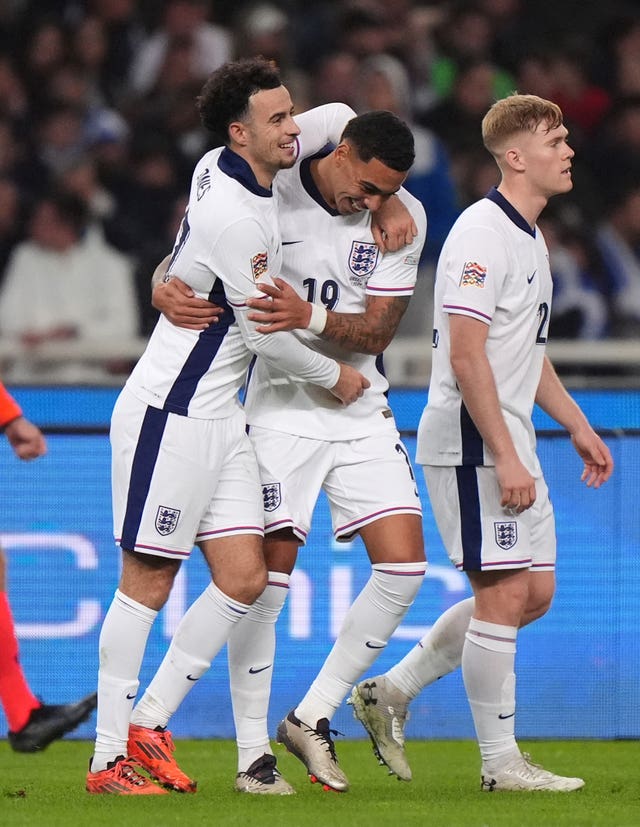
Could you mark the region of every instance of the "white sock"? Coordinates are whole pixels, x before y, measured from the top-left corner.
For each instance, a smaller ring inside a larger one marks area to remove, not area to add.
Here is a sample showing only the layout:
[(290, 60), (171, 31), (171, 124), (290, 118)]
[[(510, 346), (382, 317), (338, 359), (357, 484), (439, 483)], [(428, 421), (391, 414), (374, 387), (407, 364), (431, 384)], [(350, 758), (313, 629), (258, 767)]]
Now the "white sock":
[(415, 698), (425, 687), (453, 671), (461, 664), (465, 635), (474, 609), (475, 599), (471, 597), (455, 604), (448, 609), (438, 618), (429, 631), (407, 655), (387, 672), (386, 676), (394, 685), (411, 699)]
[(238, 772), (245, 772), (254, 761), (266, 753), (272, 753), (269, 739), (267, 718), (276, 646), (275, 625), (286, 600), (289, 588), (289, 574), (269, 571), (268, 576), (268, 585), (241, 622), (234, 626), (228, 642), (228, 661), (231, 693), (238, 751)]
[(172, 639), (169, 649), (143, 697), (134, 710), (131, 722), (146, 727), (166, 726), (182, 701), (198, 680), (209, 668), (213, 659), (227, 641), (234, 625), (247, 614), (250, 607), (225, 595), (214, 583), (210, 583), (205, 590), (190, 607), (180, 621)]
[(132, 708), (139, 685), (138, 678), (149, 634), (157, 612), (133, 600), (117, 589), (100, 631), (99, 646), (98, 700), (95, 750), (90, 769), (95, 772), (106, 769), (108, 763), (120, 755), (127, 755), (128, 732)]
[(517, 627), (504, 626), (471, 618), (463, 650), (462, 661), (462, 674), (473, 717), (484, 770), (493, 771), (510, 755), (519, 754), (515, 736), (515, 660)]
[(373, 564), (371, 577), (348, 611), (336, 642), (317, 676), (295, 711), (297, 718), (313, 725), (323, 717), (330, 720), (351, 688), (378, 657), (413, 602), (423, 581), (427, 562), (409, 563)]

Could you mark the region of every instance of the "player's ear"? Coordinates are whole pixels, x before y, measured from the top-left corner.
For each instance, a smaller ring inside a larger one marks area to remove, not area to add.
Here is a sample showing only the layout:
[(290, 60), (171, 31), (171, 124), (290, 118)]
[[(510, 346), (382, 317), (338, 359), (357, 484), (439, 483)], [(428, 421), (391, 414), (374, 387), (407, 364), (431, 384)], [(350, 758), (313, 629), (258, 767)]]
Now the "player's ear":
[(233, 122), (229, 125), (228, 129), (230, 141), (241, 146), (246, 146), (247, 142), (247, 131), (245, 126), (242, 122), (238, 121), (237, 122)]
[(504, 154), (506, 164), (511, 168), (518, 171), (522, 171), (525, 167), (524, 159), (521, 150), (516, 147), (508, 148)]
[(337, 162), (341, 164), (349, 160), (351, 152), (351, 148), (349, 144), (345, 142), (340, 142), (334, 151), (334, 154)]

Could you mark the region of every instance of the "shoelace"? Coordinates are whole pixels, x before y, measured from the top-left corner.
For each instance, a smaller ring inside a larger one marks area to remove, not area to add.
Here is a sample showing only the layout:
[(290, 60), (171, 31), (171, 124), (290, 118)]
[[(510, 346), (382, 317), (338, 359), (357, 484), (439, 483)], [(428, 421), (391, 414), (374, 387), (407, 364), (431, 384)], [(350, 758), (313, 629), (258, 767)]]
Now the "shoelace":
[(172, 738), (171, 734), (168, 730), (164, 730), (166, 731), (156, 733), (161, 736), (161, 740), (168, 750), (172, 753), (175, 751), (175, 747)]
[(330, 754), (332, 760), (338, 764), (337, 760), (334, 743), (330, 735), (341, 736), (344, 734), (336, 730), (328, 727), (325, 729), (315, 729), (305, 724), (304, 724), (307, 728), (308, 732), (312, 733), (317, 740), (323, 741), (326, 748)]
[(146, 777), (141, 775), (135, 770), (134, 765), (139, 763), (135, 760), (137, 759), (129, 758), (125, 761), (118, 762), (119, 774), (120, 774), (136, 786), (144, 786), (149, 781)]

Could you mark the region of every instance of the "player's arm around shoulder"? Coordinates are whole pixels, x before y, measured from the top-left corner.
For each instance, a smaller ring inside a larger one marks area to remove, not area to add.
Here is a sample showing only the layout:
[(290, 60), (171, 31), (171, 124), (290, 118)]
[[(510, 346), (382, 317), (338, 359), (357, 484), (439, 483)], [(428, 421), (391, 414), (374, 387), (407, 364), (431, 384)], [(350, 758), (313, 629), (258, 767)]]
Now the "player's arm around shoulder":
[(410, 218), (417, 232), (409, 232), (409, 241), (396, 251), (383, 254), (368, 285), (365, 310), (359, 313), (343, 313), (306, 301), (284, 280), (276, 278), (273, 285), (260, 284), (259, 288), (266, 298), (250, 298), (246, 302), (251, 309), (248, 318), (257, 323), (256, 331), (265, 334), (286, 330), (306, 329), (353, 352), (375, 355), (382, 353), (393, 339), (401, 319), (405, 312), (414, 289), (421, 252), (426, 238), (426, 214), (420, 202), (402, 189), (402, 213)]
[(357, 114), (347, 104), (336, 102), (321, 105), (294, 116), (301, 131), (298, 141), (300, 149), (299, 156), (304, 157), (314, 154), (324, 147), (328, 143), (337, 144), (346, 125)]
[(396, 194), (388, 198), (380, 208), (371, 214), (371, 230), (375, 243), (383, 254), (397, 252), (410, 245), (414, 245), (419, 248), (418, 258), (426, 241), (427, 223), (427, 217), (422, 203), (405, 189), (401, 188)]

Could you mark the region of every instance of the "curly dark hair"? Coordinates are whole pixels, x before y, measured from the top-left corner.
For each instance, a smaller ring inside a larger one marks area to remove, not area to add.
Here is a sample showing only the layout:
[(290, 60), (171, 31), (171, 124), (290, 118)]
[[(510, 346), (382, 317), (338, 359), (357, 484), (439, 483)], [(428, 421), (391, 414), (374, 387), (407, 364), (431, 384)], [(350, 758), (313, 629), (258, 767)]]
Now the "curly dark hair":
[(390, 168), (402, 172), (408, 171), (415, 160), (414, 138), (411, 131), (405, 122), (388, 110), (374, 110), (359, 115), (348, 122), (340, 139), (347, 141), (354, 147), (362, 161), (367, 162), (374, 158)]
[(278, 70), (273, 63), (261, 57), (254, 57), (226, 63), (211, 74), (205, 83), (197, 100), (197, 106), (203, 126), (224, 144), (229, 142), (228, 128), (231, 123), (242, 120), (247, 114), (250, 96), (261, 90), (277, 88), (283, 84)]

